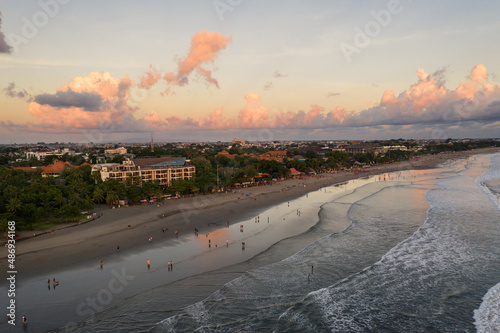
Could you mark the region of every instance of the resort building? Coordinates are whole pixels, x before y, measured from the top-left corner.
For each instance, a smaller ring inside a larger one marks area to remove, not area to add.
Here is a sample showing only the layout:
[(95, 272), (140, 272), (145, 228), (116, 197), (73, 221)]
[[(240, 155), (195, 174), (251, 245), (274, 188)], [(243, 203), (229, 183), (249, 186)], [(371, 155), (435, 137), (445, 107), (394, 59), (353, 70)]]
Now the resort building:
[(186, 158), (167, 157), (165, 158), (147, 158), (127, 160), (123, 161), (122, 164), (116, 163), (112, 163), (96, 164), (92, 166), (92, 171), (99, 171), (102, 180), (113, 179), (123, 182), (129, 181), (138, 183), (143, 182), (157, 182), (161, 186), (167, 187), (171, 185), (173, 181), (182, 179), (187, 180), (193, 179), (195, 172), (195, 167), (186, 162)]

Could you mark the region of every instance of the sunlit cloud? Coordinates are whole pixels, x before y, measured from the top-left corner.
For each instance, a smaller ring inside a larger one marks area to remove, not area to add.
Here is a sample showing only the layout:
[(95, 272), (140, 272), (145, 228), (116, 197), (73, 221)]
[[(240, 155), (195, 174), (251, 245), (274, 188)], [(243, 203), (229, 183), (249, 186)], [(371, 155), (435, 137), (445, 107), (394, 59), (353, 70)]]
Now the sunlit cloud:
[[(208, 87), (213, 86), (220, 89), (219, 83), (213, 75), (213, 71), (206, 68), (203, 66), (214, 64), (221, 51), (225, 49), (232, 39), (231, 37), (227, 37), (217, 32), (206, 31), (197, 32), (192, 38), (190, 47), (186, 56), (177, 59), (178, 68), (176, 72), (168, 72), (163, 75), (163, 80), (167, 83), (167, 87), (162, 95), (174, 94), (173, 87), (178, 86), (185, 86), (189, 84), (189, 80), (193, 73), (203, 80)], [(142, 76), (138, 87), (148, 89), (155, 85), (162, 78), (162, 74), (150, 65), (148, 71)]]
[(325, 132), (356, 128), (362, 129), (366, 133), (384, 133), (379, 130), (385, 128), (401, 131), (413, 129), (428, 132), (431, 127), (456, 131), (463, 130), (456, 127), (473, 126), (478, 129), (488, 124), (487, 130), (494, 131), (500, 122), (500, 86), (489, 83), (486, 69), (482, 64), (473, 67), (466, 81), (459, 84), (455, 90), (449, 90), (444, 85), (444, 78), (436, 78), (422, 69), (417, 70), (417, 81), (407, 89), (397, 94), (392, 90), (386, 90), (377, 105), (360, 111), (348, 110), (341, 106), (327, 108), (318, 104), (312, 104), (308, 110), (270, 112), (260, 95), (252, 92), (246, 94), (239, 110), (228, 110), (217, 108), (205, 116), (184, 117), (173, 114), (165, 116), (161, 112), (150, 110), (142, 117), (137, 117), (138, 107), (129, 105), (130, 92), (135, 83), (126, 75), (119, 79), (114, 77), (109, 73), (94, 72), (85, 77), (77, 77), (54, 92), (34, 96), (28, 107), (29, 112), (37, 122), (22, 124), (6, 122), (0, 123), (0, 127), (14, 129), (25, 128), (42, 132), (71, 132), (76, 129), (101, 128), (103, 123), (112, 124), (112, 131), (119, 132), (163, 131), (197, 130), (206, 131), (229, 131), (265, 128), (292, 131)]

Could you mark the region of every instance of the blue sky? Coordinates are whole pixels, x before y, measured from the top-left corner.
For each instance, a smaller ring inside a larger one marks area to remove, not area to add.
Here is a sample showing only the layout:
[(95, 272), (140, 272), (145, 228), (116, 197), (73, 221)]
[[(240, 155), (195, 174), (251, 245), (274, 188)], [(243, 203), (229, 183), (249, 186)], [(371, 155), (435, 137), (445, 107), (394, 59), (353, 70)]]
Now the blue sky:
[[(160, 140), (226, 140), (242, 136), (247, 139), (348, 139), (472, 137), (498, 137), (500, 123), (498, 63), (500, 22), (496, 19), (500, 8), (498, 1), (442, 1), (438, 2), (396, 1), (246, 1), (242, 0), (176, 1), (98, 1), (60, 0), (28, 1), (22, 0), (1, 2), (0, 49), (0, 104), (2, 111), (0, 126), (0, 143), (50, 141), (118, 141), (147, 140), (152, 130)], [(85, 97), (102, 100), (101, 107), (95, 110), (85, 110)], [(159, 77), (146, 86), (139, 85), (149, 70), (152, 77)], [(190, 64), (188, 72), (180, 71), (180, 64)], [(346, 55), (345, 45), (357, 50)], [(37, 29), (36, 33), (29, 29), (30, 24)], [(172, 72), (170, 82), (164, 77)], [(416, 75), (419, 68), (426, 74)], [(127, 89), (119, 90), (126, 83)]]

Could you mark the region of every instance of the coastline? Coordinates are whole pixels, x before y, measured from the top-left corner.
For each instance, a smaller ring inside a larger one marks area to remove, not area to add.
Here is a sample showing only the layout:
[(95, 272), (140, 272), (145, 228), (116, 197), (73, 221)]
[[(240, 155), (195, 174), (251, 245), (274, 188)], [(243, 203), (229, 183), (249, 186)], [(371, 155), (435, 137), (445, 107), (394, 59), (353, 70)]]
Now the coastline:
[[(167, 201), (163, 206), (158, 204), (113, 209), (106, 207), (100, 207), (93, 211), (104, 214), (100, 219), (76, 227), (56, 230), (52, 233), (31, 238), (18, 243), (16, 257), (20, 279), (29, 278), (87, 263), (99, 262), (100, 258), (114, 254), (118, 245), (122, 253), (134, 253), (149, 245), (148, 238), (153, 236), (153, 241), (159, 238), (163, 241), (175, 238), (175, 230), (181, 235), (192, 234), (195, 227), (202, 234), (225, 226), (227, 221), (232, 224), (242, 219), (254, 216), (256, 212), (277, 204), (289, 201), (326, 186), (344, 182), (349, 180), (383, 173), (414, 169), (433, 169), (448, 160), (466, 158), (473, 155), (496, 152), (498, 148), (487, 148), (468, 151), (424, 156), (408, 161), (377, 166), (362, 173), (343, 172), (335, 174), (323, 174), (303, 179), (292, 179), (275, 183), (272, 185), (244, 188), (235, 193), (226, 193), (196, 196)], [(6, 270), (6, 252), (3, 253), (0, 267)], [(169, 228), (163, 234), (162, 227)]]

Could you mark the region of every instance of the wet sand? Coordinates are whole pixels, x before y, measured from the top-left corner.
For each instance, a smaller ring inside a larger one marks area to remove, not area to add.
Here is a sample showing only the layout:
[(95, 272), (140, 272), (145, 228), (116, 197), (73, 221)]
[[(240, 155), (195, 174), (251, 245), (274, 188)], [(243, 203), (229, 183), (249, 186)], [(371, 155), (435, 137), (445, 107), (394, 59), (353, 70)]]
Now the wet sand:
[[(449, 153), (422, 157), (403, 162), (376, 166), (361, 173), (347, 172), (328, 174), (276, 182), (271, 185), (245, 188), (233, 193), (202, 195), (166, 201), (166, 203), (113, 209), (106, 207), (99, 207), (93, 211), (103, 216), (89, 223), (70, 228), (56, 230), (52, 233), (39, 236), (17, 243), (16, 258), (19, 279), (42, 275), (84, 264), (91, 263), (99, 264), (101, 258), (115, 254), (118, 245), (122, 254), (132, 254), (151, 244), (148, 240), (150, 236), (155, 243), (158, 238), (164, 240), (175, 239), (175, 231), (181, 236), (193, 234), (196, 227), (201, 235), (226, 226), (226, 221), (232, 224), (238, 221), (255, 216), (260, 210), (289, 201), (325, 186), (375, 174), (413, 169), (426, 169), (435, 167), (449, 159), (463, 158), (475, 154), (499, 151), (494, 148), (455, 153)], [(0, 258), (0, 269), (7, 270), (6, 250)], [(162, 228), (169, 229), (162, 233)]]

